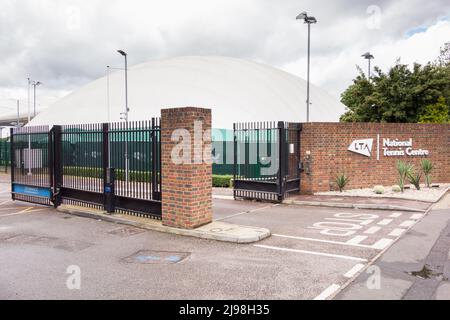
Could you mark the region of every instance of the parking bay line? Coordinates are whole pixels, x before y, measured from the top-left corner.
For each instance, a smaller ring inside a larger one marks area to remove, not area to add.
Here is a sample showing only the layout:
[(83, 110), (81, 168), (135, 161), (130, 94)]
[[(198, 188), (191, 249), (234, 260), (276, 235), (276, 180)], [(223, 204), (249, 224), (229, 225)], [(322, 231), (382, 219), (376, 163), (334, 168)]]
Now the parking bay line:
[(363, 232), (366, 234), (374, 234), (380, 230), (381, 230), (381, 227), (376, 226), (372, 226), (374, 227), (371, 227), (365, 231)]
[(336, 284), (332, 284), (331, 286), (324, 290), (321, 294), (314, 298), (314, 300), (325, 300), (332, 295), (337, 292), (340, 288), (340, 286)]
[(413, 220), (408, 220), (404, 221), (404, 222), (400, 224), (400, 227), (408, 228), (412, 226), (417, 222)]
[(261, 245), (254, 245), (254, 247), (256, 247), (274, 250), (291, 252), (309, 254), (318, 256), (322, 256), (335, 258), (339, 258), (349, 260), (364, 262), (367, 262), (367, 259), (357, 257), (341, 255), (332, 254), (320, 252), (311, 251), (303, 250), (292, 249), (280, 247)]
[(424, 215), (422, 214), (414, 214), (409, 218), (412, 220), (417, 220), (421, 219)]
[(363, 264), (359, 264), (361, 263), (357, 264), (351, 269), (348, 272), (344, 274), (344, 277), (349, 278), (351, 278), (364, 268), (366, 266)]
[(368, 236), (364, 236), (358, 235), (360, 236), (355, 236), (355, 237), (351, 239), (346, 242), (348, 244), (360, 244), (360, 243), (368, 238)]
[(402, 213), (397, 212), (392, 214), (388, 217), (394, 218), (397, 218), (403, 215), (402, 214)]
[(300, 237), (284, 235), (276, 234), (272, 234), (272, 236), (277, 237), (293, 239), (300, 240), (308, 241), (325, 243), (350, 246), (365, 248), (372, 249), (379, 249), (375, 247), (368, 245), (364, 245), (356, 243), (352, 243), (336, 241), (319, 239), (311, 238)]
[(385, 226), (389, 225), (393, 220), (394, 219), (384, 219), (376, 224), (379, 224), (377, 225)]
[(393, 230), (389, 235), (390, 236), (397, 237), (404, 233), (406, 231), (405, 229), (397, 228)]

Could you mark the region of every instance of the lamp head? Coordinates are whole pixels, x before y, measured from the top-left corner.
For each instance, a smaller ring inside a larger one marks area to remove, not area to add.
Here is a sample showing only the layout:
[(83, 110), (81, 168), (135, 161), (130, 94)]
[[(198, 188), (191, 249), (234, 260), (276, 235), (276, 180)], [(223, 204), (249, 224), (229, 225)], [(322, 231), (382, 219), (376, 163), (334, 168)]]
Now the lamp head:
[(307, 17), (307, 13), (305, 12), (303, 12), (299, 14), (296, 18), (298, 20), (305, 20)]
[(127, 56), (127, 53), (122, 50), (117, 50), (117, 52), (123, 56)]
[(364, 57), (366, 59), (374, 59), (374, 56), (369, 52), (367, 52), (363, 54), (362, 57)]

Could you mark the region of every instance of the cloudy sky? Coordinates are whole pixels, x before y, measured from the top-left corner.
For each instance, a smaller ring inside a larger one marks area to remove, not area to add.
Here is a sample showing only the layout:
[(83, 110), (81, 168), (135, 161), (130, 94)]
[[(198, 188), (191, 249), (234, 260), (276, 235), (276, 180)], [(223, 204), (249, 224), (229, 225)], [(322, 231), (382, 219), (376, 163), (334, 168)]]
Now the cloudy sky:
[(120, 48), (128, 52), (130, 65), (150, 60), (185, 55), (221, 55), (253, 60), (274, 66), (306, 79), (306, 57), (307, 27), (295, 19), (296, 15), (305, 10), (318, 19), (318, 24), (312, 26), (312, 82), (324, 88), (337, 98), (355, 76), (357, 63), (366, 70), (366, 64), (360, 55), (368, 50), (376, 56), (375, 64), (383, 68), (391, 66), (399, 56), (404, 63), (420, 62), (424, 63), (435, 58), (444, 42), (450, 41), (450, 0), (391, 0), (371, 1), (340, 0), (330, 1), (308, 0), (66, 0), (0, 0), (0, 113), (9, 112), (15, 105), (14, 99), (26, 100), (27, 77), (44, 82), (38, 92), (39, 104), (45, 105), (90, 81), (105, 75), (107, 65), (120, 68), (124, 60), (115, 51)]

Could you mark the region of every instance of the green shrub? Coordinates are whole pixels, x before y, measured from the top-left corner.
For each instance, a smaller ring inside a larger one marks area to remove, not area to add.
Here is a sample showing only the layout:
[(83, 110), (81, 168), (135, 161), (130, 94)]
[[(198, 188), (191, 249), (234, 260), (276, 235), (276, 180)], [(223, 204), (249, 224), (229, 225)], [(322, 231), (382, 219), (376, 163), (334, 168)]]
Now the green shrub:
[(399, 174), (399, 185), (401, 189), (401, 192), (404, 192), (404, 188), (406, 179), (413, 169), (413, 167), (411, 164), (403, 162), (404, 161), (397, 161), (396, 166), (397, 170)]
[(337, 174), (335, 181), (338, 187), (340, 192), (342, 192), (350, 180), (345, 174), (346, 173), (342, 173), (338, 175)]
[(432, 162), (428, 159), (423, 159), (421, 162), (421, 167), (423, 172), (425, 176), (425, 181), (428, 188), (430, 187), (431, 183), (431, 171), (433, 170), (434, 166)]
[(383, 186), (379, 185), (378, 185), (374, 187), (373, 191), (377, 194), (384, 194), (385, 190), (385, 188)]
[(413, 167), (409, 173), (408, 171), (407, 177), (410, 183), (414, 185), (417, 190), (420, 190), (420, 182), (422, 173), (420, 172), (415, 172), (414, 168)]
[(393, 185), (392, 187), (392, 191), (397, 193), (402, 191), (401, 190), (401, 189), (399, 185)]
[(224, 188), (228, 188), (232, 187), (232, 182), (233, 176), (231, 175), (213, 175), (212, 178), (212, 183), (213, 187)]

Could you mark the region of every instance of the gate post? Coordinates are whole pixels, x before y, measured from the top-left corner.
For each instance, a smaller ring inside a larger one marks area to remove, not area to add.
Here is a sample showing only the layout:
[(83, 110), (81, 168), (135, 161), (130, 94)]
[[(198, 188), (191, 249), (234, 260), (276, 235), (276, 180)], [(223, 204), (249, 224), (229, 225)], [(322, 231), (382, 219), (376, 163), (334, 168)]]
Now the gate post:
[(285, 125), (283, 121), (278, 122), (279, 140), (279, 173), (278, 177), (279, 191), (278, 200), (281, 201), (284, 199), (286, 190), (286, 183), (288, 156), (288, 150), (286, 142), (286, 134)]
[[(211, 110), (207, 109), (191, 107), (167, 109), (161, 110), (161, 142), (162, 152), (161, 156), (162, 215), (162, 223), (167, 226), (188, 229), (193, 229), (206, 224), (212, 222), (212, 172), (211, 149)], [(204, 137), (209, 140), (205, 144)], [(205, 133), (209, 134), (208, 138)]]
[[(10, 128), (10, 158), (11, 178), (11, 190), (13, 190), (14, 176), (15, 169), (15, 165), (16, 159), (15, 161), (14, 142), (14, 128)], [(13, 193), (11, 193), (13, 202), (15, 199), (15, 194)]]
[(62, 127), (56, 124), (51, 130), (53, 138), (53, 146), (52, 150), (53, 152), (53, 178), (54, 180), (52, 185), (53, 187), (53, 203), (55, 208), (61, 204), (62, 200), (60, 192), (62, 185), (62, 175), (63, 165), (61, 156), (62, 154)]

